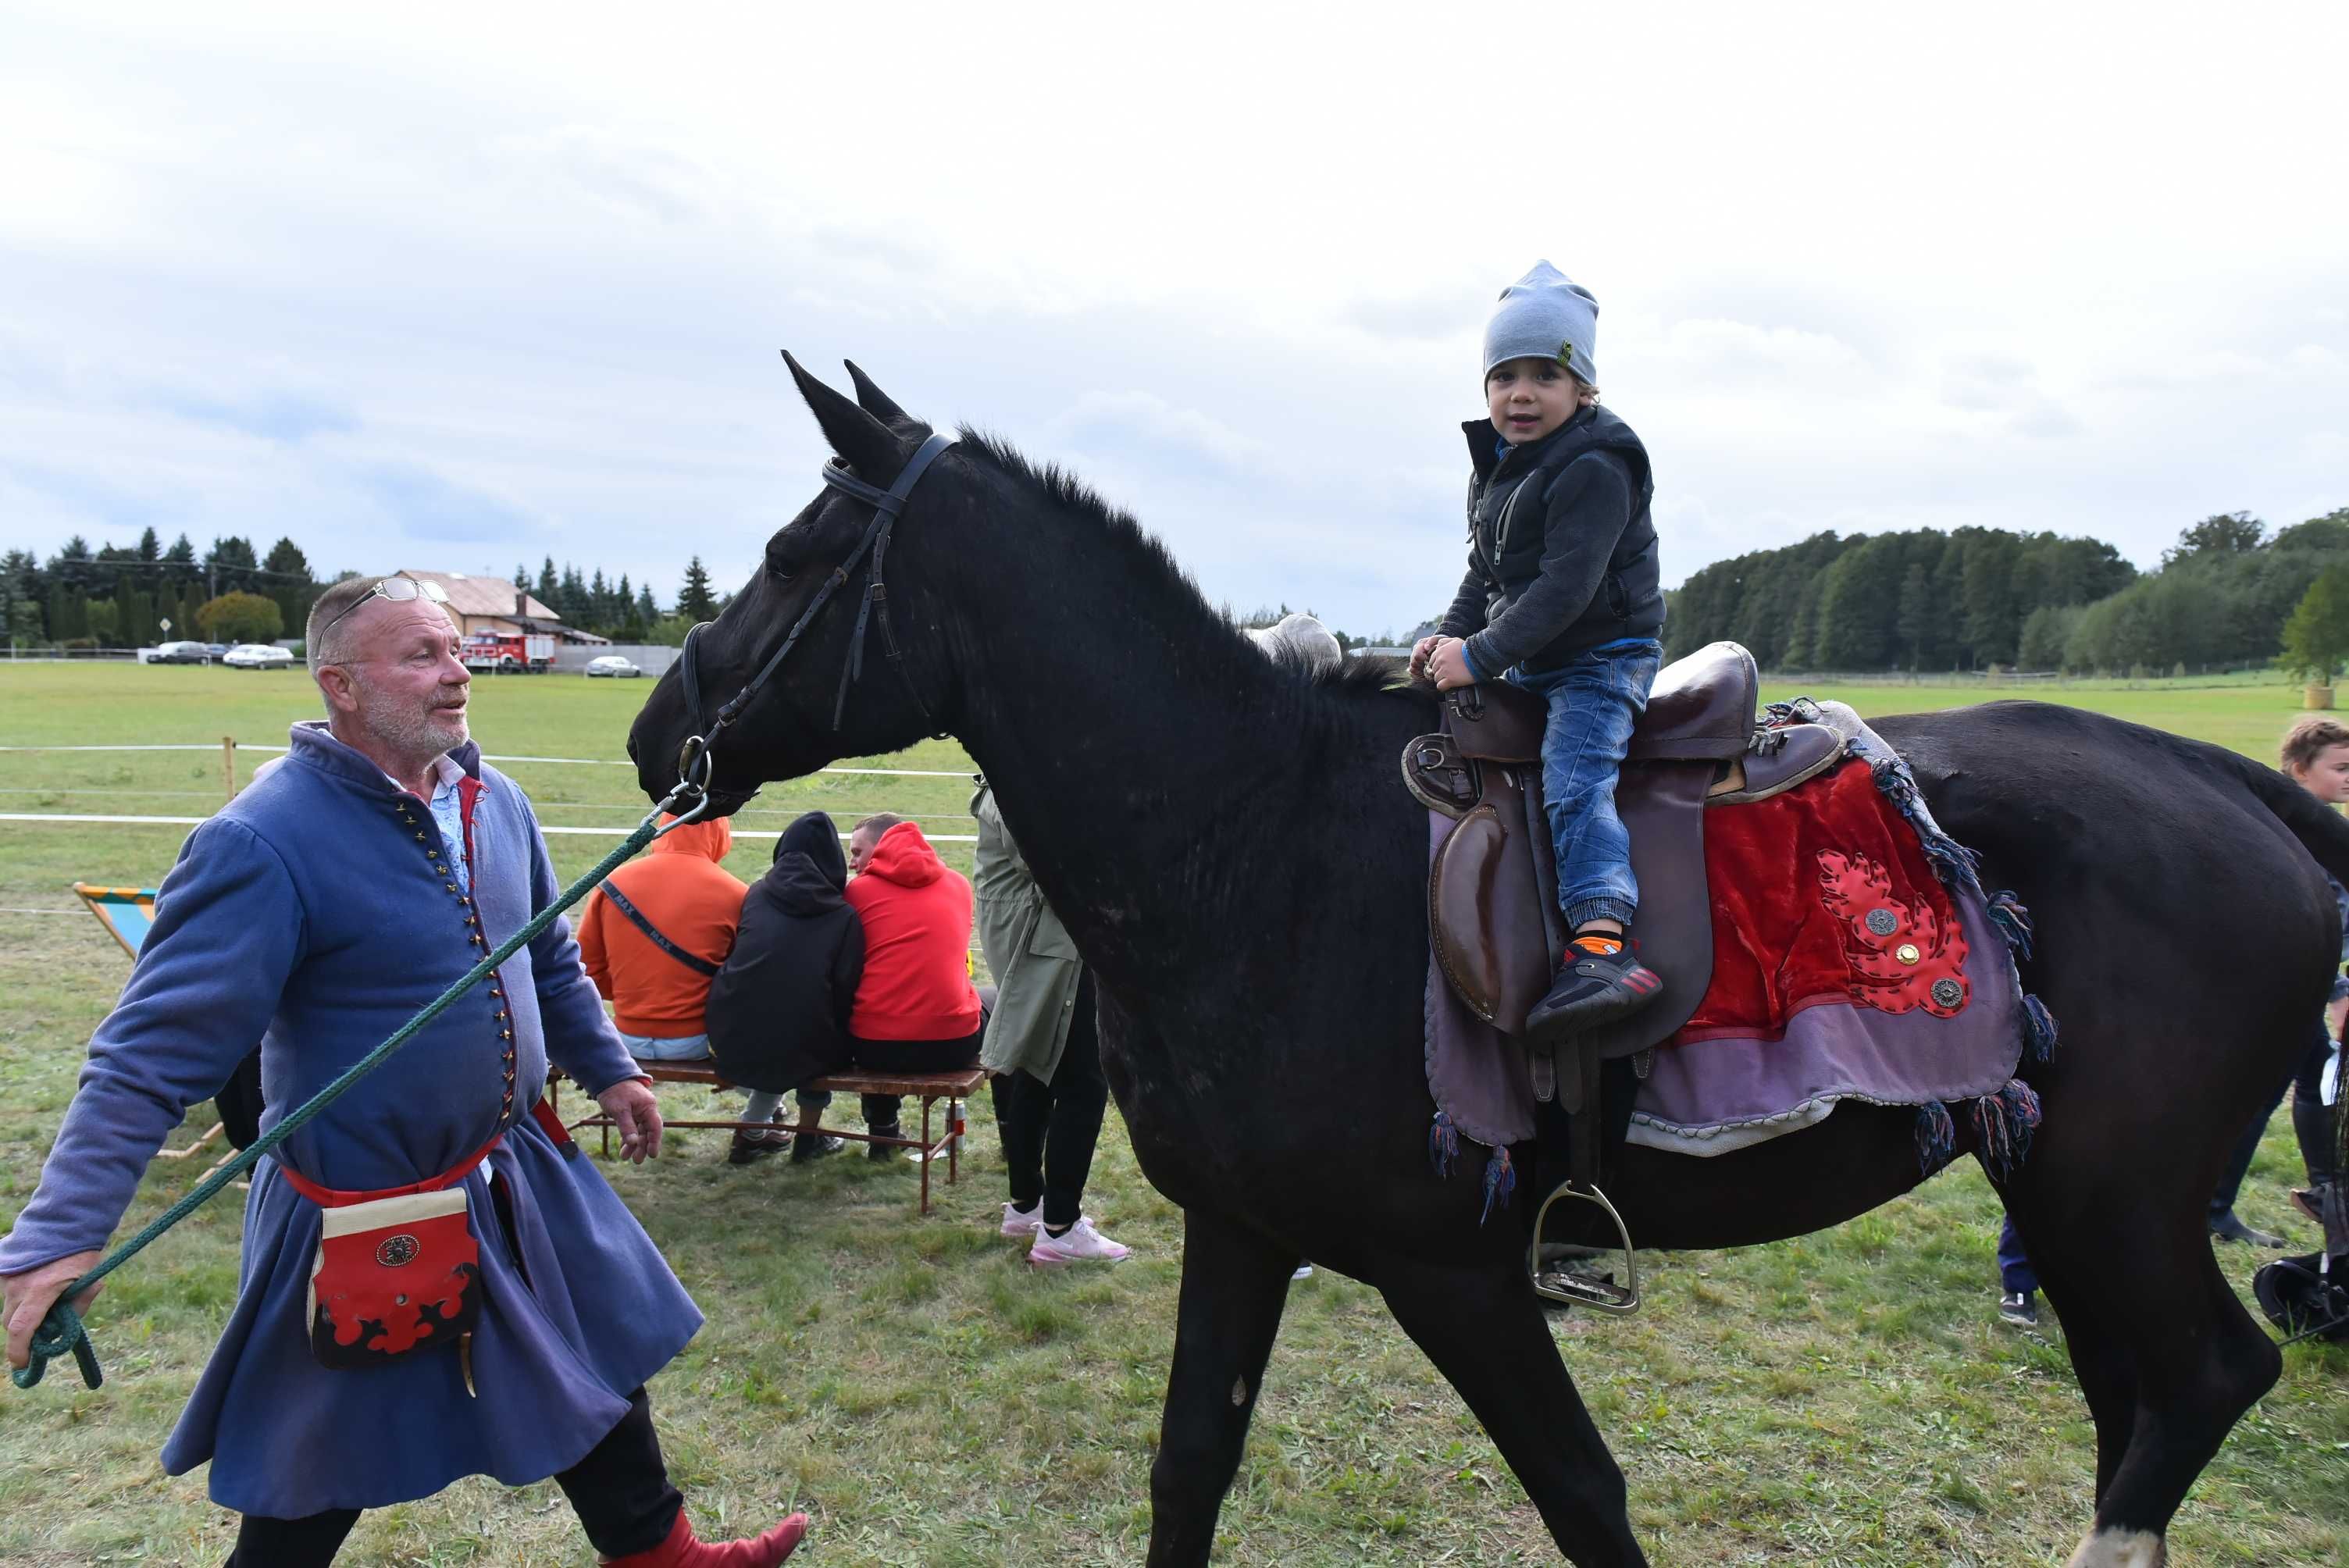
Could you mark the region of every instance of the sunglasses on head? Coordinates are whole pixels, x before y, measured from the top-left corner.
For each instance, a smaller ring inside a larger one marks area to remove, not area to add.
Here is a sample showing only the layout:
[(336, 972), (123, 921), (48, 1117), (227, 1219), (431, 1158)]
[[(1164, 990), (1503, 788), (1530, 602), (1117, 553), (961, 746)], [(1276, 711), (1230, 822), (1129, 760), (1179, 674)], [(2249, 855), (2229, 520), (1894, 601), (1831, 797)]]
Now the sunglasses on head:
[(377, 581), (370, 588), (321, 627), (318, 635), (320, 642), (333, 626), (374, 598), (380, 598), (392, 603), (406, 603), (422, 599), (445, 606), (450, 597), (439, 584), (402, 576), (395, 576)]

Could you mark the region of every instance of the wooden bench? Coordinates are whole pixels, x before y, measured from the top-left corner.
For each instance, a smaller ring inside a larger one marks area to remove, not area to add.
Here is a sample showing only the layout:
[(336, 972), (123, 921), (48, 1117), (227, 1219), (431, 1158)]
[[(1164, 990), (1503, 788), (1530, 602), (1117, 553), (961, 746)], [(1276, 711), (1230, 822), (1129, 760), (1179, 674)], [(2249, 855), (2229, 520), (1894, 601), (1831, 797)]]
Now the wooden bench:
[[(959, 1143), (967, 1127), (963, 1116), (950, 1116), (941, 1136), (932, 1138), (933, 1106), (941, 1099), (957, 1106), (983, 1088), (988, 1076), (984, 1068), (976, 1066), (946, 1073), (916, 1075), (846, 1072), (825, 1076), (802, 1086), (802, 1091), (885, 1095), (917, 1099), (922, 1108), (920, 1138), (877, 1136), (871, 1132), (819, 1126), (808, 1135), (839, 1137), (851, 1141), (916, 1150), (922, 1155), (918, 1212), (926, 1215), (930, 1208), (930, 1161), (943, 1150), (948, 1161), (948, 1185), (957, 1181)], [(710, 1067), (698, 1063), (641, 1062), (638, 1069), (656, 1083), (704, 1085), (716, 1093), (742, 1092)], [(765, 1131), (781, 1124), (723, 1119), (664, 1120), (667, 1128)], [(593, 1129), (602, 1131), (602, 1152), (608, 1158), (614, 1120), (600, 1110), (568, 1125), (572, 1131)], [(559, 1087), (565, 1074), (550, 1067), (547, 1093), (550, 1105), (560, 1117)]]

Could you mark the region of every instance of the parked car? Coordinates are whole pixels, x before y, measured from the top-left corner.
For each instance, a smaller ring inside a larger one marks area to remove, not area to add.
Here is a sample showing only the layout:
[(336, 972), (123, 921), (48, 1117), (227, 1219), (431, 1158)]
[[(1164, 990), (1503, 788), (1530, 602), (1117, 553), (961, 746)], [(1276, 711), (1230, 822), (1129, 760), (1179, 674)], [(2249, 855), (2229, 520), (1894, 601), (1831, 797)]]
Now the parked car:
[(646, 673), (626, 657), (617, 655), (605, 655), (590, 660), (585, 668), (585, 675), (591, 677), (609, 677), (619, 678), (640, 677)]
[(158, 645), (150, 656), (149, 662), (156, 664), (208, 664), (212, 656), (207, 645), (192, 641), (174, 641)]
[(289, 667), (294, 662), (292, 655), (286, 650), (274, 645), (247, 644), (233, 646), (222, 656), (222, 662), (233, 668), (269, 669)]

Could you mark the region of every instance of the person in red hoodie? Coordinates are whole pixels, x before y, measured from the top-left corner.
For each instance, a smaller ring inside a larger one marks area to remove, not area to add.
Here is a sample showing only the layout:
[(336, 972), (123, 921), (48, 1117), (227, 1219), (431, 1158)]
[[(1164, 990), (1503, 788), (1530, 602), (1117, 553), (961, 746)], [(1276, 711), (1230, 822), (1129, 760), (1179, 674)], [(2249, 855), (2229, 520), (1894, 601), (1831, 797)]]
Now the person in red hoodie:
[[(731, 847), (730, 826), (722, 819), (679, 826), (655, 841), (647, 857), (625, 864), (594, 892), (581, 915), (576, 934), (585, 968), (602, 995), (615, 1004), (615, 1025), (630, 1053), (640, 1061), (705, 1061), (710, 1056), (704, 1012), (711, 983), (735, 944), (747, 886), (721, 865)], [(739, 1165), (790, 1147), (790, 1134), (779, 1128), (768, 1132), (736, 1133), (729, 1161)], [(745, 1109), (744, 1121), (771, 1122), (781, 1096), (753, 1092)]]
[[(852, 876), (845, 895), (862, 920), (867, 954), (849, 1021), (854, 1063), (870, 1072), (938, 1073), (978, 1063), (986, 1016), (968, 969), (974, 908), (971, 883), (945, 864), (916, 824), (885, 812), (863, 820), (851, 831)], [(869, 1130), (875, 1137), (900, 1137), (898, 1097), (866, 1095), (862, 1101)], [(877, 1142), (868, 1148), (869, 1158), (888, 1160), (894, 1147)]]

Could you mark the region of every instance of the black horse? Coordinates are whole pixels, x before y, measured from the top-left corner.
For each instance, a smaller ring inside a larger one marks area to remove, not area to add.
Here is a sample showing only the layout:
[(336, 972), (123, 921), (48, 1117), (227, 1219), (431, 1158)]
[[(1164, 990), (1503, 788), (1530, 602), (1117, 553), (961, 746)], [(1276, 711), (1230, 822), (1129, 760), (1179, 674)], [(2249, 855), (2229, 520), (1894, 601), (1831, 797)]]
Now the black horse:
[[(1427, 950), (1424, 817), (1395, 776), (1405, 739), (1434, 727), (1434, 703), (1377, 660), (1316, 679), (1272, 664), (1209, 606), (1156, 542), (1066, 475), (967, 432), (915, 490), (886, 559), (885, 619), (861, 617), (870, 558), (837, 579), (876, 515), (868, 499), (829, 487), (770, 541), (763, 568), (688, 650), (700, 689), (691, 701), (673, 669), (635, 722), (629, 746), (648, 794), (667, 794), (692, 726), (752, 681), (828, 581), (838, 590), (712, 749), (717, 809), (737, 808), (758, 785), (950, 731), (982, 766), (1040, 884), (1099, 980), (1106, 1070), (1148, 1179), (1185, 1212), (1183, 1285), (1153, 1494), (1152, 1564), (1204, 1564), (1299, 1258), (1370, 1284), (1475, 1411), (1572, 1561), (1639, 1564), (1620, 1472), (1580, 1399), (1523, 1271), (1524, 1222), (1481, 1224), (1478, 1177), (1431, 1173), (1420, 1031)], [(2349, 827), (2281, 776), (2214, 747), (2054, 706), (2002, 703), (1877, 723), (1911, 765), (1940, 824), (1984, 855), (1987, 883), (2016, 890), (2037, 917), (2037, 955), (2024, 975), (2063, 1026), (2054, 1060), (2023, 1069), (2043, 1099), (2044, 1126), (2002, 1193), (2032, 1250), (2097, 1428), (2096, 1511), (2073, 1564), (2158, 1564), (2168, 1522), (2233, 1422), (2279, 1376), (2280, 1354), (2238, 1305), (2211, 1255), (2203, 1212), (2229, 1148), (2301, 1048), (2339, 948), (2335, 912), (2318, 865), (2349, 880)], [(1847, 1102), (1818, 1127), (1712, 1160), (1630, 1150), (1618, 1191), (1633, 1234), (1647, 1247), (1706, 1249), (1784, 1239), (1847, 1220), (1919, 1184), (1913, 1113)], [(791, 367), (846, 470), (886, 487), (928, 435), (854, 370), (855, 404)]]

